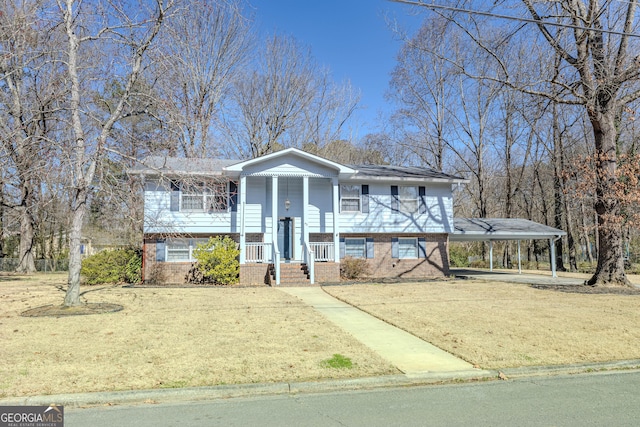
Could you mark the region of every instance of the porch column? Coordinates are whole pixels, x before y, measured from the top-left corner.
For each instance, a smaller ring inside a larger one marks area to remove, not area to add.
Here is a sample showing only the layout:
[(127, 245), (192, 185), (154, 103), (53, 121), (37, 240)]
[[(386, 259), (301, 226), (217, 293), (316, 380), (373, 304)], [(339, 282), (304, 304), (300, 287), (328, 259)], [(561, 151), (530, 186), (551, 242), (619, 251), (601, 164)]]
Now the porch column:
[(303, 211), (302, 215), (303, 237), (303, 243), (308, 245), (309, 241), (309, 236), (308, 215), (309, 193), (309, 176), (303, 176)]
[(339, 234), (339, 188), (338, 177), (332, 178), (333, 196), (333, 232), (334, 254), (334, 262), (339, 263), (340, 261)]
[(517, 243), (518, 261), (518, 266), (519, 274), (522, 274), (521, 257), (521, 251), (520, 240), (518, 240)]
[(239, 200), (239, 205), (237, 208), (237, 215), (239, 216), (240, 232), (240, 237), (239, 241), (240, 249), (240, 258), (239, 260), (240, 264), (245, 264), (246, 260), (246, 246), (245, 223), (245, 215), (246, 193), (246, 177), (241, 175), (240, 180), (239, 190), (240, 195)]
[[(277, 242), (278, 230), (278, 224), (279, 220), (278, 215), (278, 176), (272, 176), (272, 213), (271, 211), (272, 217), (272, 242)], [(280, 248), (277, 249), (280, 250)], [(275, 256), (275, 254), (272, 255)]]

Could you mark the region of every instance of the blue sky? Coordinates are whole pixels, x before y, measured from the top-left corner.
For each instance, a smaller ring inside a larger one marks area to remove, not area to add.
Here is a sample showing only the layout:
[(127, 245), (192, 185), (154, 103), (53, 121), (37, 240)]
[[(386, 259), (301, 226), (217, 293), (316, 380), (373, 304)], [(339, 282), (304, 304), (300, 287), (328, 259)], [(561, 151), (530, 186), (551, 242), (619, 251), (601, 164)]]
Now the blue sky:
[(340, 81), (348, 79), (354, 87), (360, 89), (362, 95), (361, 103), (364, 108), (357, 113), (355, 124), (356, 139), (376, 130), (380, 124), (377, 118), (378, 112), (388, 109), (384, 96), (401, 42), (397, 40), (385, 21), (385, 16), (399, 21), (405, 28), (415, 30), (419, 25), (421, 18), (412, 14), (412, 9), (408, 6), (383, 0), (253, 0), (252, 4), (255, 9), (256, 24), (261, 34), (271, 34), (276, 32), (293, 36), (300, 42), (310, 47), (318, 63), (331, 69), (335, 80)]

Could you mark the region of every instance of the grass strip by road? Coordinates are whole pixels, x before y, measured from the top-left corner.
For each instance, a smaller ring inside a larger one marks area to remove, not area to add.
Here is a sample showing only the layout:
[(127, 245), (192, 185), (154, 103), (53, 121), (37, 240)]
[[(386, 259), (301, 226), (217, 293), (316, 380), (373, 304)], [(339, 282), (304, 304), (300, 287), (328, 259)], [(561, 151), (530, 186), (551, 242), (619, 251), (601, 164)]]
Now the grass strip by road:
[[(0, 277), (0, 398), (46, 394), (157, 388), (172, 388), (229, 384), (352, 378), (399, 373), (392, 366), (299, 300), (282, 292), (267, 287), (245, 288), (134, 288), (99, 286), (83, 287), (84, 299), (92, 303), (110, 303), (124, 305), (123, 311), (99, 315), (33, 318), (19, 316), (22, 311), (49, 304), (61, 304), (66, 276), (58, 274)], [(353, 362), (350, 368), (333, 368), (324, 362), (338, 353)]]
[(328, 293), (413, 334), (469, 362), (486, 369), (496, 369), (512, 367), (600, 362), (640, 358), (640, 295), (576, 294), (531, 288), (527, 285), (478, 281), (451, 280), (420, 283), (386, 284), (362, 284), (346, 286), (328, 286), (324, 288)]

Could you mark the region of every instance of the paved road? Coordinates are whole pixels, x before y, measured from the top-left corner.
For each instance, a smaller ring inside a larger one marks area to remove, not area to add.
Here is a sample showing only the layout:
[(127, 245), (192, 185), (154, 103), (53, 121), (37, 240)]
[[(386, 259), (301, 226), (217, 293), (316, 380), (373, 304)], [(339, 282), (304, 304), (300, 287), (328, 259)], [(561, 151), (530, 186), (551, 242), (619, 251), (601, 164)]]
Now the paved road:
[(614, 373), (588, 374), (575, 376), (535, 378), (480, 383), (324, 394), (291, 395), (254, 398), (242, 398), (204, 402), (80, 409), (65, 408), (65, 427), (134, 426), (138, 427), (177, 426), (185, 427), (208, 426), (487, 426), (640, 426), (640, 372)]

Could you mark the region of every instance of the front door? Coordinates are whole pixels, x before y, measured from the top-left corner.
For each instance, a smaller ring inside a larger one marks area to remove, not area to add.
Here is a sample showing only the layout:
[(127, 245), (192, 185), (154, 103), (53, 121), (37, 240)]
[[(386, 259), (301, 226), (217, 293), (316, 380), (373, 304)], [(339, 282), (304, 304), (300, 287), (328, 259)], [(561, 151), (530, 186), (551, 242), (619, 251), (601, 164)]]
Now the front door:
[(293, 231), (293, 220), (289, 217), (284, 218), (280, 218), (278, 225), (278, 246), (281, 252), (282, 260), (291, 260), (293, 257), (293, 247), (292, 243)]

